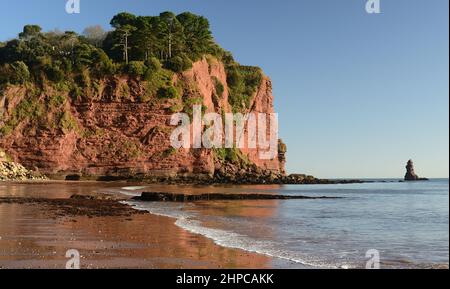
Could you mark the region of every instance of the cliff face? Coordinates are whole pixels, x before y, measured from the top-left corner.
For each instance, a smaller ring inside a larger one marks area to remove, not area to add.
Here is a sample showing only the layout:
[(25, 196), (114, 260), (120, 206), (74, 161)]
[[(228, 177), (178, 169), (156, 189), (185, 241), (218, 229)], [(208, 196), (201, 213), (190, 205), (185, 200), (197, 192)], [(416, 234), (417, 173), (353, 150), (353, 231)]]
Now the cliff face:
[[(205, 58), (193, 64), (193, 68), (185, 72), (171, 75), (170, 80), (179, 91), (180, 97), (172, 99), (160, 99), (151, 92), (151, 84), (128, 77), (112, 77), (99, 81), (75, 97), (68, 89), (44, 84), (42, 88), (9, 86), (0, 95), (0, 127), (4, 127), (0, 138), (0, 146), (14, 161), (22, 164), (26, 167), (49, 175), (66, 175), (77, 174), (85, 176), (133, 176), (138, 174), (156, 176), (168, 176), (198, 174), (212, 175), (225, 164), (217, 159), (215, 150), (197, 149), (172, 149), (170, 143), (170, 135), (174, 128), (170, 123), (171, 115), (198, 101), (202, 102), (207, 112), (231, 112), (226, 72), (223, 64), (214, 58)], [(280, 152), (279, 156), (271, 160), (260, 160), (257, 149), (246, 149), (239, 152), (240, 157), (250, 166), (284, 175), (284, 148)], [(251, 100), (251, 108), (246, 111), (270, 113), (274, 111), (271, 80), (264, 76), (262, 82)], [(218, 82), (222, 83), (223, 89), (218, 89)], [(27, 101), (32, 95), (36, 101)]]

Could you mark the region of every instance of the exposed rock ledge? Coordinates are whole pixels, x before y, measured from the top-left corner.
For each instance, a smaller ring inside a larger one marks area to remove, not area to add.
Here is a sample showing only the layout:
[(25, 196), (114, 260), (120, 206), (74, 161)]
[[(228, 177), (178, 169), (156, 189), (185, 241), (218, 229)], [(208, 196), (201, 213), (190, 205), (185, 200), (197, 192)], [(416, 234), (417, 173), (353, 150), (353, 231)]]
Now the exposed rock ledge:
[(305, 199), (337, 199), (340, 197), (327, 197), (323, 196), (319, 197), (297, 196), (287, 195), (261, 194), (225, 194), (221, 193), (205, 194), (197, 194), (199, 195), (176, 193), (170, 193), (148, 192), (143, 192), (140, 196), (132, 198), (136, 200), (154, 202), (184, 202), (207, 201), (230, 200), (282, 200)]
[(144, 214), (147, 212), (134, 209), (130, 206), (119, 202), (111, 198), (105, 197), (93, 197), (76, 195), (71, 197), (70, 199), (57, 199), (35, 198), (9, 197), (0, 197), (0, 204), (15, 204), (38, 205), (45, 206), (44, 214), (48, 214), (52, 218), (72, 217), (83, 216), (91, 218), (96, 217), (107, 217), (114, 216), (129, 217), (140, 214)]
[[(300, 174), (285, 175), (270, 173), (272, 172), (256, 173), (247, 173), (241, 174), (217, 175), (212, 176), (204, 174), (167, 176), (141, 176), (143, 177), (135, 176), (121, 180), (130, 180), (139, 182), (159, 184), (193, 184), (204, 185), (227, 184), (253, 185), (254, 184), (278, 184), (282, 185), (293, 184), (344, 184), (363, 183), (367, 181), (359, 180), (337, 180), (319, 179), (311, 176)], [(99, 180), (107, 181), (108, 180), (119, 180), (116, 178), (101, 177)]]
[[(293, 174), (289, 175), (275, 174), (271, 172), (255, 173), (246, 172), (242, 174), (230, 174), (222, 175), (216, 174), (212, 175), (206, 174), (191, 174), (169, 175), (143, 175), (145, 174), (114, 176), (87, 176), (78, 174), (74, 174), (63, 176), (62, 178), (68, 181), (124, 181), (137, 182), (151, 184), (161, 184), (178, 185), (182, 184), (189, 185), (206, 185), (229, 184), (243, 185), (266, 184), (268, 185), (273, 184), (285, 185), (290, 184), (344, 184), (367, 183), (375, 181), (366, 181), (355, 179), (336, 180), (320, 179), (310, 176), (302, 174)], [(61, 179), (60, 176), (55, 176), (55, 179)]]

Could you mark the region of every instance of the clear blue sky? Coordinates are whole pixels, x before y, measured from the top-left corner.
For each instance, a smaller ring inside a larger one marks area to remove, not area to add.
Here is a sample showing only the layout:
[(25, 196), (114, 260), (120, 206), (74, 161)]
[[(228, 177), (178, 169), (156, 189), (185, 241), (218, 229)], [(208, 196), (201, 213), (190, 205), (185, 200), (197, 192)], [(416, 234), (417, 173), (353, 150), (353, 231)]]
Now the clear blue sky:
[(25, 24), (39, 24), (46, 30), (54, 29), (82, 31), (88, 25), (100, 24), (107, 28), (110, 18), (118, 12), (126, 11), (141, 15), (155, 15), (166, 10), (177, 12), (189, 11), (206, 16), (210, 21), (215, 38), (226, 49), (232, 51), (238, 61), (244, 64), (260, 66), (273, 80), (277, 111), (280, 115), (281, 136), (288, 145), (288, 171), (293, 172), (305, 172), (320, 177), (403, 177), (405, 162), (410, 158), (415, 160), (417, 173), (430, 177), (449, 177), (449, 58), (449, 0), (381, 0), (382, 14), (370, 15), (365, 12), (365, 0), (154, 0), (150, 1), (124, 0), (81, 0), (81, 15), (69, 15), (64, 12), (65, 0), (0, 0), (0, 41), (15, 37)]

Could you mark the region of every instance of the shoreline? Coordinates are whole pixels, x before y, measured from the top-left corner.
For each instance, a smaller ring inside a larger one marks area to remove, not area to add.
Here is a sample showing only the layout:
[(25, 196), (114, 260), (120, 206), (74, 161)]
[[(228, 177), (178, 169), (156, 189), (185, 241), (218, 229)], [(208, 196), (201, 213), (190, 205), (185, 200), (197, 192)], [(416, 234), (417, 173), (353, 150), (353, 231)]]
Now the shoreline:
[(66, 261), (65, 252), (70, 249), (79, 249), (81, 256), (81, 268), (166, 268), (170, 269), (189, 268), (206, 268), (210, 269), (229, 268), (273, 268), (275, 263), (282, 263), (282, 268), (297, 266), (265, 255), (217, 245), (214, 241), (199, 234), (195, 234), (176, 226), (175, 219), (137, 210), (128, 205), (121, 204), (119, 198), (113, 199), (106, 197), (93, 197), (88, 195), (65, 199), (52, 199), (25, 197), (0, 197), (0, 221), (6, 222), (0, 226), (0, 268), (64, 268)]
[[(226, 268), (230, 269), (251, 268), (311, 268), (301, 263), (269, 254), (265, 251), (252, 251), (245, 247), (231, 245), (203, 232), (184, 226), (177, 214), (158, 214), (159, 210), (147, 209), (143, 212), (141, 206), (134, 207), (133, 197), (147, 190), (162, 193), (152, 193), (178, 201), (178, 196), (200, 198), (200, 207), (204, 201), (219, 202), (225, 192), (230, 194), (234, 205), (226, 208), (248, 208), (248, 201), (255, 202), (260, 200), (253, 200), (252, 189), (261, 189), (251, 185), (231, 186), (174, 186), (163, 184), (156, 186), (148, 183), (148, 189), (144, 189), (146, 184), (135, 184), (125, 181), (119, 182), (35, 180), (0, 182), (0, 268), (64, 268), (66, 260), (64, 250), (79, 248), (82, 258), (82, 268), (196, 268), (201, 269)], [(266, 186), (267, 192), (264, 196), (273, 197), (273, 191), (284, 186)], [(257, 211), (243, 212), (244, 216), (266, 216)], [(209, 195), (211, 191), (218, 191), (218, 200), (211, 199)], [(241, 198), (241, 192), (252, 198), (235, 202), (235, 198)], [(254, 208), (267, 206), (269, 200), (261, 200), (267, 203), (256, 204)], [(220, 214), (225, 207), (217, 206), (212, 206)], [(448, 263), (436, 266), (448, 268)]]

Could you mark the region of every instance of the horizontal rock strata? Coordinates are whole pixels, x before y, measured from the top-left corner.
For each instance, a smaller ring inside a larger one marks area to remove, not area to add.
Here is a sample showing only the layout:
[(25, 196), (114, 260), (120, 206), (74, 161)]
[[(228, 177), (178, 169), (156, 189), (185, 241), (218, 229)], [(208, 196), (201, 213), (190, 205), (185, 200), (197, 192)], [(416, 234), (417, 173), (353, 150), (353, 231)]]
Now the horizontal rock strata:
[(297, 196), (285, 195), (263, 194), (225, 194), (219, 193), (194, 195), (190, 194), (172, 193), (146, 192), (143, 192), (140, 197), (135, 197), (134, 200), (146, 201), (151, 202), (184, 202), (207, 201), (232, 200), (283, 200), (306, 199), (304, 200), (313, 199), (336, 199), (339, 197), (327, 197), (323, 196), (319, 197)]

